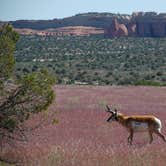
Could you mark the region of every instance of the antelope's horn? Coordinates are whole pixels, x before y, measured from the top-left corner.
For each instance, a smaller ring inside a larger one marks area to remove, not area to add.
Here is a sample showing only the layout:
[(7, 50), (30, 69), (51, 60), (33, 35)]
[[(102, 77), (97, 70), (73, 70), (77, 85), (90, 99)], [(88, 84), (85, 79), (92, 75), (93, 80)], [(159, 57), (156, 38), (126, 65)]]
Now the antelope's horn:
[(114, 113), (107, 104), (106, 106), (107, 110), (105, 111), (112, 113)]

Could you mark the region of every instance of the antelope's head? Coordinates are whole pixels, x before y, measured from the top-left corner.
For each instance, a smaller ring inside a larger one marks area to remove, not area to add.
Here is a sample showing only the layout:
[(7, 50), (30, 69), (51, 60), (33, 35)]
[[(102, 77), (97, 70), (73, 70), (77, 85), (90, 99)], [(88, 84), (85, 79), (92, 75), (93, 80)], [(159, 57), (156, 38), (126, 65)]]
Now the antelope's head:
[(116, 121), (118, 121), (118, 113), (116, 109), (113, 111), (107, 104), (106, 107), (106, 112), (112, 113), (111, 114), (111, 115), (107, 120), (107, 122)]

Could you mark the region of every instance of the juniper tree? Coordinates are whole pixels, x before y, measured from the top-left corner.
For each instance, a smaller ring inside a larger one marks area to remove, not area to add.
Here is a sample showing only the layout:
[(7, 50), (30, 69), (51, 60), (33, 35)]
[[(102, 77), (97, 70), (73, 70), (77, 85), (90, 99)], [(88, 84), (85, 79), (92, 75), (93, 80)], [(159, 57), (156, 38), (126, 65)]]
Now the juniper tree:
[(0, 143), (4, 140), (22, 140), (25, 135), (23, 125), (26, 120), (33, 114), (38, 113), (44, 110), (50, 105), (54, 98), (54, 93), (51, 86), (55, 83), (55, 79), (45, 70), (36, 71), (27, 75), (22, 76), (17, 79), (13, 75), (14, 68), (15, 64), (15, 60), (14, 56), (15, 46), (19, 38), (19, 36), (13, 29), (10, 25), (4, 25), (0, 27)]

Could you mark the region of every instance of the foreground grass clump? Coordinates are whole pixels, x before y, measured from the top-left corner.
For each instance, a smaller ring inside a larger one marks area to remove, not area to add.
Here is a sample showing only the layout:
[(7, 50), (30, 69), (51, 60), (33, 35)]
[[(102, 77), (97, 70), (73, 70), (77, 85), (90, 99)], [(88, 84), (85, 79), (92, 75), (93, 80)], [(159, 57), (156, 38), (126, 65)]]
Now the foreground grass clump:
[(61, 148), (57, 151), (57, 149), (49, 154), (48, 158), (45, 162), (50, 166), (55, 165), (62, 166), (67, 165), (76, 166), (74, 165), (87, 166), (85, 165), (92, 166), (98, 165), (101, 166), (112, 166), (110, 165), (117, 166), (141, 166), (139, 165), (146, 166), (154, 166), (159, 164), (160, 162), (160, 166), (164, 166), (166, 161), (165, 157), (166, 157), (165, 153), (166, 151), (164, 147), (163, 149), (161, 143), (157, 149), (157, 145), (150, 147), (152, 146), (146, 145), (141, 145), (141, 148), (137, 145), (132, 147), (130, 147), (124, 144), (125, 145), (117, 146), (117, 145), (112, 148), (106, 148), (104, 152), (102, 148), (100, 153), (100, 151), (92, 151), (90, 146), (86, 147), (86, 150), (84, 149), (81, 150), (78, 146), (77, 144), (76, 146), (77, 148), (69, 154), (66, 153), (65, 149)]

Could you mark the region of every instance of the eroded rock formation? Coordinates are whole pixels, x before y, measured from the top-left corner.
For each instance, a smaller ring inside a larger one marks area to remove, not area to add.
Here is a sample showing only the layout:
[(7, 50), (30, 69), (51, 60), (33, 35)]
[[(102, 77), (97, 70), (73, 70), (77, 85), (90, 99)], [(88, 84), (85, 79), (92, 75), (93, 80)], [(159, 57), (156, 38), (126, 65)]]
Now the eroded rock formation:
[(108, 37), (117, 37), (124, 36), (128, 36), (128, 31), (127, 27), (123, 24), (119, 24), (117, 20), (118, 19), (113, 19), (112, 23), (109, 28), (105, 29), (105, 36)]
[(123, 24), (119, 24), (117, 20), (115, 19), (113, 20), (111, 24), (105, 31), (105, 36), (110, 37), (114, 37), (129, 36), (148, 37), (166, 37), (166, 14), (158, 14), (154, 12), (145, 12), (147, 13), (140, 12), (136, 12), (138, 13), (133, 13), (131, 18), (130, 22), (125, 25)]
[(128, 33), (129, 36), (136, 36), (137, 35), (137, 31), (136, 26), (137, 28), (136, 23), (130, 22), (132, 23), (130, 23), (127, 25)]

